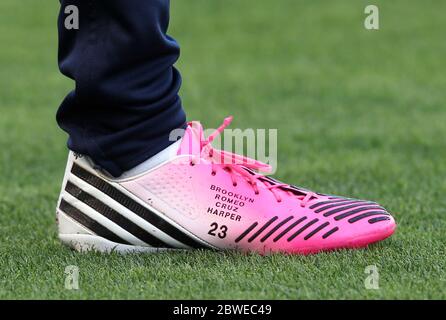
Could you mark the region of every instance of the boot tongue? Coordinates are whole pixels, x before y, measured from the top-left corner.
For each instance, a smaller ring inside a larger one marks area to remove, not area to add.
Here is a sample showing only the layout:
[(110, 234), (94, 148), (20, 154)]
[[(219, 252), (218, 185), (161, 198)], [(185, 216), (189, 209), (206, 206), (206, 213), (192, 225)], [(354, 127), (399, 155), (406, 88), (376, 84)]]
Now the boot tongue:
[(181, 142), (177, 155), (200, 155), (202, 148), (202, 143), (205, 139), (202, 125), (196, 121), (192, 121), (194, 122), (189, 122), (184, 135)]

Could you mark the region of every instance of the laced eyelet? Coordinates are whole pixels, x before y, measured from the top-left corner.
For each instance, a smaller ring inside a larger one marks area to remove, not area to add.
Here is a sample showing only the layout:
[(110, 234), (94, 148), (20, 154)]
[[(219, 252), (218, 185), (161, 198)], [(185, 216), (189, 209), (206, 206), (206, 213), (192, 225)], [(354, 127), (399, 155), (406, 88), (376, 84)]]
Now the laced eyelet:
[(192, 160), (189, 164), (191, 165), (189, 166), (195, 166), (195, 164)]
[(282, 201), (281, 199), (276, 201), (279, 203), (283, 202)]
[(233, 187), (237, 187), (238, 184), (237, 183), (233, 183)]
[(261, 193), (259, 191), (255, 191), (255, 195), (259, 195)]
[(212, 171), (211, 174), (212, 176), (216, 176), (216, 171)]

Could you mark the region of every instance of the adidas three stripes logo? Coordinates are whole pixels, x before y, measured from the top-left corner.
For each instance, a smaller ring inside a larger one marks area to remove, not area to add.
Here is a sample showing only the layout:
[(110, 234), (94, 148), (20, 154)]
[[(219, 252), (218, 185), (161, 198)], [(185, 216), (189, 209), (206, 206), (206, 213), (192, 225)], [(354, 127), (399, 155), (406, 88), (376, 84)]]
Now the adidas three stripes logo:
[(73, 164), (70, 176), (66, 184), (58, 210), (63, 213), (93, 233), (108, 240), (122, 244), (148, 246), (156, 248), (212, 248), (212, 246), (194, 236), (160, 214), (144, 206), (104, 180), (94, 175), (77, 164)]

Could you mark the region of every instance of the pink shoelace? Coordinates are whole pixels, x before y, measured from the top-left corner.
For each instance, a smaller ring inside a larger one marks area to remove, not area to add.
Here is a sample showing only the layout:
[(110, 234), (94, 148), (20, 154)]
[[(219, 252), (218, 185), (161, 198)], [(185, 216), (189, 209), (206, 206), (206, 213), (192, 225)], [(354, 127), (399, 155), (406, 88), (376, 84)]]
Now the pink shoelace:
[[(287, 184), (269, 180), (265, 180), (265, 175), (257, 172), (262, 172), (266, 174), (271, 172), (271, 166), (257, 160), (247, 157), (229, 152), (213, 148), (211, 144), (214, 139), (223, 132), (226, 127), (232, 122), (233, 116), (225, 118), (221, 126), (205, 140), (201, 142), (202, 157), (210, 161), (212, 166), (212, 170), (211, 174), (215, 176), (217, 172), (217, 167), (221, 167), (225, 171), (230, 174), (234, 188), (237, 186), (237, 180), (240, 176), (247, 181), (252, 187), (257, 196), (260, 192), (258, 185), (260, 182), (273, 194), (277, 202), (282, 202), (282, 195), (294, 197), (300, 201), (300, 205), (304, 207), (313, 199), (318, 197), (317, 193), (299, 189), (300, 192), (306, 195), (297, 195), (289, 189), (296, 189)], [(192, 160), (191, 165), (195, 164)]]

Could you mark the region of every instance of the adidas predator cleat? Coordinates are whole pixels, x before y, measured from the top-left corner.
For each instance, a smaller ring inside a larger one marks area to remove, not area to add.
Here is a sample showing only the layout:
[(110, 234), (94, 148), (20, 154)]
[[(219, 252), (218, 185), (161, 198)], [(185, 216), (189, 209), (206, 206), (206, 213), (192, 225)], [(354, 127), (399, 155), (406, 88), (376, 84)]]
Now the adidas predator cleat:
[(342, 248), (359, 248), (384, 239), (392, 235), (396, 227), (394, 219), (383, 207), (374, 202), (321, 194), (283, 183), (259, 173), (267, 171), (269, 166), (258, 161), (213, 148), (211, 142), (230, 122), (232, 118), (227, 118), (222, 126), (205, 140), (202, 126), (197, 122), (189, 123), (176, 156), (172, 159), (134, 177), (123, 179), (114, 179), (95, 168), (89, 158), (70, 153), (62, 190), (57, 208), (59, 235), (62, 242), (80, 251), (93, 250), (104, 252), (157, 252), (161, 250), (203, 248), (223, 250), (230, 249), (264, 254), (275, 252), (305, 254)]

